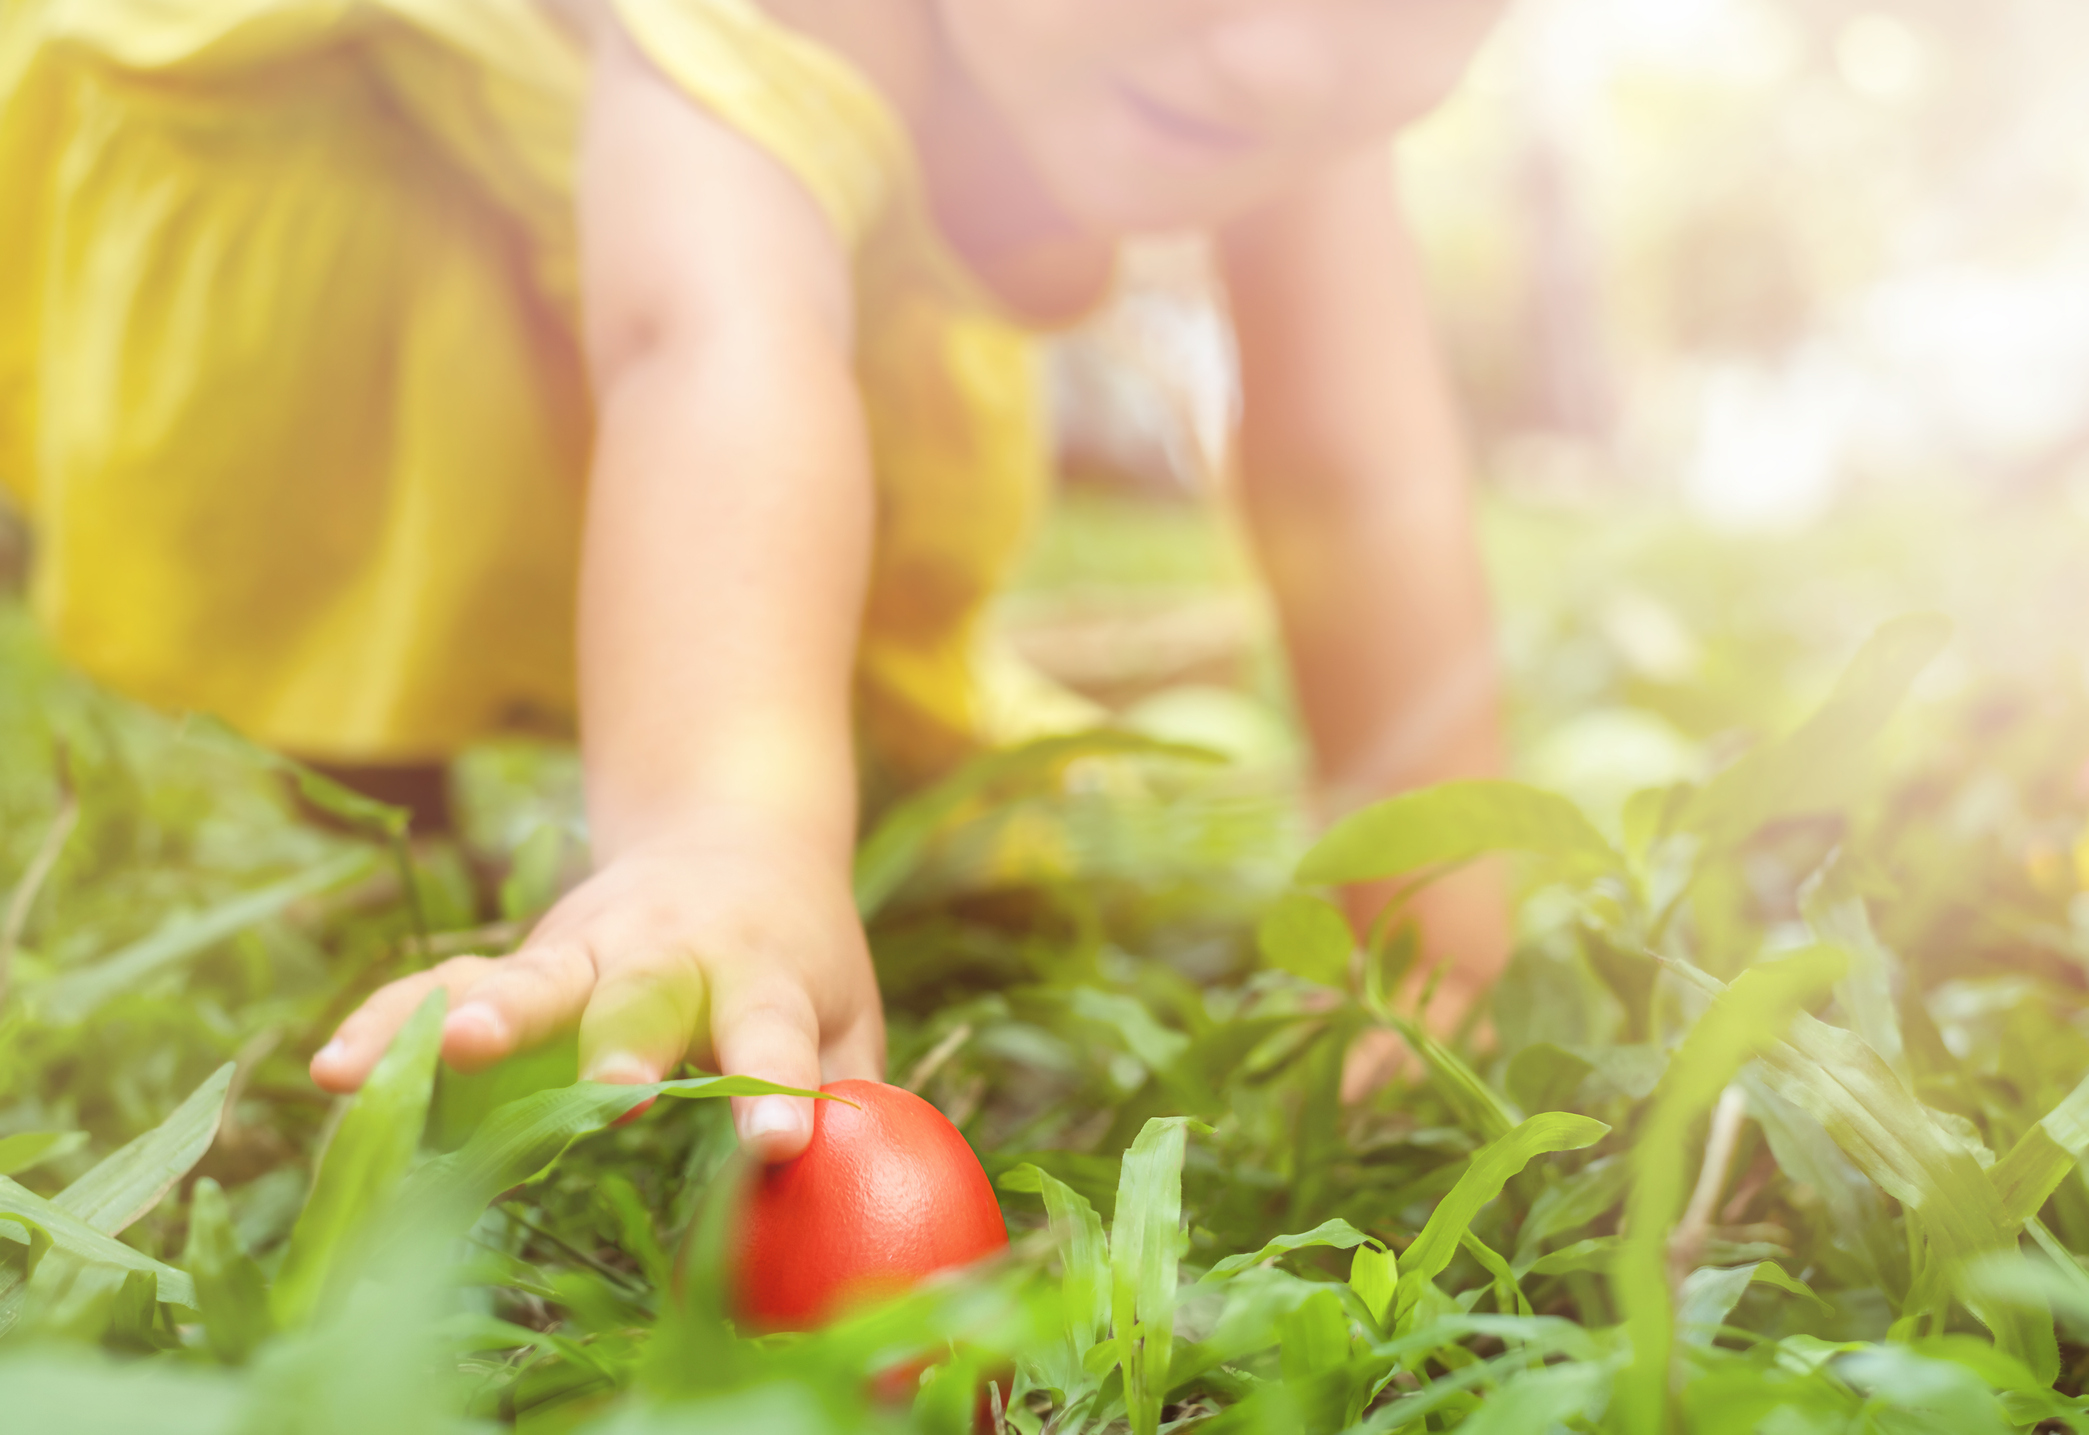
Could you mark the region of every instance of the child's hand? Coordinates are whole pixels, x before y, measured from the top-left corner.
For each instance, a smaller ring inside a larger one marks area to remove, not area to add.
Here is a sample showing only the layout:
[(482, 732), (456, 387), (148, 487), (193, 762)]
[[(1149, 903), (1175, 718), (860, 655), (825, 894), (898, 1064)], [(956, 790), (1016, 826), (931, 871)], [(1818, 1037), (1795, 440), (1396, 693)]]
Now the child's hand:
[[(847, 1077), (884, 1078), (885, 1041), (879, 993), (846, 878), (829, 857), (762, 822), (713, 820), (631, 846), (568, 895), (541, 921), (522, 950), (498, 959), (463, 955), (373, 993), (311, 1061), (313, 1079), (330, 1091), (353, 1091), (367, 1077), (396, 1031), (433, 987), (447, 987), (451, 1006), (443, 1030), (443, 1056), (457, 1070), (476, 1071), (578, 1022), (581, 1075), (590, 1080), (638, 1084), (660, 1080), (685, 1057), (728, 1074), (753, 1076), (805, 1089)], [(772, 1096), (734, 1099), (740, 1141), (761, 1160), (784, 1160), (802, 1151), (811, 1133), (810, 1100)]]
[[(1484, 1001), (1507, 961), (1511, 944), (1510, 910), (1499, 866), (1484, 862), (1449, 875), (1415, 896), (1409, 908), (1422, 938), (1423, 959), (1406, 980), (1395, 1004), (1420, 1016), (1424, 1028), (1439, 1041), (1450, 1042), (1465, 1030), (1474, 1007)], [(1341, 1089), (1345, 1101), (1363, 1100), (1392, 1080), (1420, 1081), (1425, 1071), (1420, 1060), (1396, 1032), (1379, 1026), (1359, 1035), (1347, 1055)], [(1367, 930), (1397, 881), (1352, 889), (1349, 894), (1358, 930)], [(1483, 1019), (1471, 1033), (1473, 1044), (1484, 1051), (1494, 1044), (1491, 1022)], [(1422, 995), (1433, 986), (1433, 997), (1425, 1010), (1417, 1011)]]

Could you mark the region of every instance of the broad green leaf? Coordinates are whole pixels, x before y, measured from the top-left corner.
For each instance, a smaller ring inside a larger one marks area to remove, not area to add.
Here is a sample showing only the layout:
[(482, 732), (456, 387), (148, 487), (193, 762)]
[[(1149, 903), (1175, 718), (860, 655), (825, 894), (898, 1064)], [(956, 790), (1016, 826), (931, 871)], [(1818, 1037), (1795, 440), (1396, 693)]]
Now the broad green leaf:
[(0, 1338), (4, 1338), (19, 1320), (28, 1284), (34, 1277), (43, 1257), (52, 1249), (53, 1239), (42, 1224), (20, 1213), (0, 1213), (0, 1225), (16, 1226), (23, 1234), (18, 1238), (9, 1237), (15, 1244), (0, 1248)]
[(1127, 1051), (1152, 1073), (1167, 1072), (1191, 1045), (1190, 1037), (1159, 1023), (1149, 1005), (1131, 996), (1083, 985), (1074, 988), (1066, 994), (1067, 1009), (1076, 1016), (1106, 1026), (1118, 1035)]
[(620, 1171), (611, 1171), (600, 1176), (597, 1188), (597, 1198), (615, 1217), (619, 1246), (639, 1267), (647, 1282), (656, 1290), (668, 1290), (672, 1283), (672, 1257), (661, 1241), (661, 1231), (654, 1214), (630, 1178)]
[(1801, 909), (1817, 940), (1840, 947), (1849, 956), (1848, 974), (1836, 985), (1836, 999), (1853, 1032), (1866, 1041), (1905, 1084), (1911, 1079), (1893, 993), (1893, 959), (1874, 934), (1865, 898), (1850, 872), (1848, 860), (1838, 853), (1800, 889)]
[(193, 1188), (188, 1215), (189, 1227), (183, 1261), (196, 1285), (198, 1306), (211, 1350), (223, 1363), (243, 1363), (269, 1333), (271, 1326), (266, 1278), (247, 1253), (231, 1223), (230, 1211), (223, 1192), (216, 1181), (203, 1177)]
[(0, 1175), (12, 1175), (67, 1154), (84, 1144), (88, 1138), (84, 1132), (28, 1132), (0, 1139)]
[(496, 1108), (461, 1149), (426, 1162), (404, 1183), (400, 1203), (419, 1220), (469, 1224), (478, 1212), (503, 1191), (541, 1179), (576, 1140), (608, 1127), (647, 1100), (658, 1097), (705, 1098), (775, 1094), (826, 1099), (820, 1093), (784, 1087), (749, 1077), (706, 1076), (648, 1084), (620, 1085), (586, 1082), (538, 1092)]
[(255, 742), (222, 721), (209, 715), (190, 713), (181, 719), (180, 738), (184, 743), (235, 757), (289, 778), (307, 803), (355, 830), (383, 840), (400, 841), (407, 836), (411, 815), (408, 809), (371, 798), (270, 747)]
[[(1680, 1391), (1681, 1427), (1696, 1435), (1845, 1435), (1858, 1428), (1859, 1398), (1828, 1372), (1829, 1363), (1842, 1355), (1869, 1348), (1859, 1343), (1834, 1344), (1796, 1335), (1741, 1356), (1694, 1350), (1698, 1364)], [(1883, 1427), (1900, 1433), (1904, 1426)]]
[(1290, 892), (1280, 897), (1264, 914), (1257, 928), (1257, 945), (1265, 964), (1327, 987), (1346, 987), (1355, 940), (1348, 922), (1340, 910), (1327, 901), (1306, 893)]
[(157, 931), (93, 965), (60, 976), (36, 992), (33, 1006), (39, 1019), (55, 1026), (75, 1025), (86, 1020), (106, 1002), (155, 976), (176, 968), (236, 934), (276, 916), (301, 899), (339, 887), (369, 874), (380, 862), (376, 852), (358, 848), (276, 883), (228, 900), (200, 913), (179, 915), (166, 921)]
[(1584, 1418), (1599, 1413), (1612, 1384), (1612, 1372), (1603, 1364), (1584, 1362), (1545, 1366), (1516, 1375), (1486, 1399), (1477, 1412), (1457, 1427), (1463, 1435), (1529, 1435), (1558, 1427), (1570, 1415)]
[(32, 1275), (38, 1262), (52, 1247), (53, 1241), (48, 1231), (37, 1221), (22, 1213), (10, 1211), (0, 1214), (0, 1222), (17, 1227), (24, 1234), (20, 1237), (9, 1236), (10, 1240), (26, 1246), (25, 1276)]
[[(234, 1068), (230, 1062), (216, 1071), (159, 1126), (139, 1137), (100, 1162), (51, 1201), (52, 1207), (99, 1236), (114, 1236), (156, 1205), (170, 1188), (198, 1162), (216, 1137)], [(0, 1334), (19, 1318), (30, 1270), (0, 1263)], [(76, 1243), (59, 1247), (82, 1261), (95, 1259)]]
[(1368, 1243), (1377, 1243), (1344, 1220), (1337, 1218), (1325, 1222), (1310, 1231), (1293, 1235), (1281, 1235), (1270, 1240), (1258, 1251), (1228, 1257), (1214, 1264), (1202, 1279), (1206, 1282), (1218, 1281), (1284, 1253), (1314, 1247), (1349, 1249)]
[(1629, 1181), (1629, 1163), (1621, 1157), (1606, 1157), (1590, 1162), (1586, 1167), (1538, 1194), (1519, 1229), (1513, 1265), (1529, 1267), (1545, 1242), (1585, 1226), (1605, 1214), (1622, 1199)]
[(1760, 745), (1708, 782), (1690, 801), (1679, 822), (1680, 829), (1705, 836), (1714, 847), (1731, 847), (1780, 817), (1840, 808), (1856, 796), (1868, 771), (1868, 760), (1880, 734), (1918, 676), (1951, 637), (1951, 623), (1933, 614), (1899, 618), (1881, 627), (1857, 654), (1822, 707), (1805, 723), (1786, 737)]
[(1993, 1392), (1978, 1374), (1957, 1361), (1929, 1359), (1905, 1347), (1883, 1343), (1849, 1354), (1837, 1362), (1835, 1374), (1869, 1396), (1867, 1407), (1872, 1429), (1933, 1432), (1937, 1435), (2010, 1435), (2014, 1428)]
[(95, 1349), (46, 1342), (0, 1357), (0, 1404), (8, 1431), (89, 1435), (223, 1435), (240, 1428), (247, 1399), (242, 1386), (223, 1373), (165, 1361), (114, 1360)]
[(486, 1352), (529, 1348), (555, 1351), (561, 1343), (549, 1334), (474, 1311), (461, 1311), (441, 1322), (440, 1330), (453, 1349), (460, 1353)]
[(1401, 1255), (1395, 1326), (1406, 1327), (1412, 1320), (1426, 1287), (1448, 1265), (1475, 1216), (1498, 1196), (1506, 1183), (1540, 1155), (1587, 1148), (1609, 1133), (1608, 1125), (1580, 1115), (1554, 1112), (1534, 1115), (1475, 1153), (1453, 1190), (1439, 1203), (1413, 1244)]
[(576, 1028), (514, 1054), (478, 1072), (461, 1073), (446, 1065), (439, 1069), (426, 1141), (433, 1149), (446, 1154), (462, 1146), (499, 1107), (544, 1090), (568, 1087), (578, 1081), (578, 1032)]
[(1177, 1272), (1183, 1241), (1181, 1210), (1181, 1173), (1189, 1130), (1208, 1132), (1212, 1129), (1183, 1116), (1150, 1118), (1125, 1155), (1110, 1239), (1112, 1263), (1111, 1317), (1133, 1435), (1156, 1435), (1172, 1357)]
[(1752, 1283), (1761, 1282), (1808, 1299), (1823, 1310), (1833, 1310), (1808, 1285), (1791, 1276), (1775, 1263), (1767, 1261), (1728, 1268), (1699, 1268), (1684, 1278), (1678, 1293), (1675, 1321), (1682, 1338), (1695, 1346), (1710, 1347), (1723, 1324)]
[(1621, 835), (1626, 849), (1636, 858), (1644, 858), (1657, 840), (1667, 835), (1695, 792), (1695, 785), (1688, 783), (1676, 783), (1668, 785), (1637, 790), (1626, 799), (1620, 814)]
[(2089, 1152), (2089, 1077), (2030, 1129), (1988, 1173), (2006, 1219), (2019, 1224), (2035, 1216), (2064, 1178)]
[(1380, 1328), (1384, 1328), (1396, 1291), (1398, 1276), (1398, 1263), (1394, 1253), (1371, 1244), (1358, 1244), (1353, 1255), (1349, 1284)]
[(1524, 1274), (1542, 1276), (1587, 1272), (1608, 1274), (1613, 1270), (1624, 1246), (1623, 1238), (1616, 1236), (1600, 1236), (1577, 1241), (1520, 1266)]
[(1595, 1071), (1592, 1062), (1583, 1054), (1550, 1042), (1538, 1042), (1520, 1049), (1511, 1060), (1503, 1082), (1509, 1095), (1524, 1109), (1553, 1110), (1574, 1104), (1583, 1082)]
[(1572, 1105), (1596, 1103), (1621, 1096), (1640, 1101), (1652, 1092), (1666, 1066), (1665, 1054), (1654, 1045), (1635, 1043), (1595, 1046), (1563, 1047), (1549, 1043), (1536, 1043), (1517, 1053), (1504, 1080), (1511, 1096), (1526, 1109), (1565, 1109)]
[(1369, 1009), (1374, 1017), (1393, 1029), (1423, 1063), (1433, 1086), (1462, 1121), (1486, 1139), (1495, 1140), (1505, 1135), (1522, 1120), (1520, 1113), (1478, 1075), (1461, 1057), (1433, 1037), (1421, 1023), (1389, 1006), (1374, 992), (1369, 995)]
[(2015, 1304), (2034, 1316), (2051, 1310), (2078, 1340), (2089, 1331), (2089, 1270), (2036, 1218), (2027, 1221), (2025, 1229), (2045, 1258), (2043, 1263), (2020, 1259), (2014, 1250), (1970, 1262), (1966, 1275), (1968, 1289), (1999, 1302)]
[[(1919, 1356), (1960, 1366), (1969, 1371), (1994, 1392), (2052, 1397), (2048, 1383), (2040, 1380), (2019, 1362), (1988, 1341), (1967, 1333), (1953, 1333), (1926, 1337), (1909, 1342), (1907, 1348)], [(2085, 1408), (2077, 1402), (2067, 1402), (2068, 1414), (2079, 1417)], [(2050, 1410), (2041, 1413), (2058, 1413)]]
[(1488, 1337), (1512, 1346), (1508, 1353), (1483, 1362), (1476, 1360), (1430, 1382), (1424, 1389), (1381, 1405), (1357, 1430), (1371, 1434), (1418, 1427), (1432, 1414), (1470, 1398), (1463, 1393), (1483, 1384), (1500, 1384), (1556, 1353), (1571, 1363), (1553, 1368), (1574, 1369), (1615, 1359), (1597, 1336), (1568, 1320), (1557, 1318), (1453, 1315), (1373, 1347), (1376, 1354), (1406, 1367), (1428, 1357), (1459, 1351), (1456, 1342), (1472, 1336)]
[(157, 1280), (152, 1273), (104, 1263), (86, 1263), (61, 1252), (40, 1270), (32, 1295), (37, 1297), (33, 1321), (38, 1338), (100, 1343), (146, 1353), (160, 1348)]
[(1540, 854), (1577, 873), (1615, 871), (1624, 865), (1618, 854), (1572, 802), (1555, 794), (1512, 781), (1488, 779), (1448, 783), (1381, 802), (1341, 820), (1304, 856), (1297, 870), (1298, 881), (1312, 885), (1338, 885), (1375, 880), (1463, 862), (1493, 852), (1519, 851)]
[(1043, 1199), (1062, 1270), (1062, 1326), (1066, 1360), (1048, 1376), (1065, 1400), (1077, 1399), (1084, 1386), (1084, 1361), (1109, 1330), (1112, 1298), (1112, 1278), (1109, 1245), (1098, 1214), (1083, 1196), (1035, 1165), (1026, 1163), (1003, 1174), (997, 1184), (1004, 1190), (1038, 1193)]
[[(6, 1177), (0, 1177), (0, 1240), (29, 1245), (34, 1239), (28, 1227), (40, 1228), (50, 1243), (50, 1248), (88, 1264), (143, 1272), (156, 1278), (160, 1301), (194, 1308), (197, 1296), (189, 1275), (157, 1261), (99, 1231), (54, 1202), (31, 1193)], [(15, 1232), (24, 1232), (19, 1241)]]
[(438, 987), (415, 1009), (346, 1110), (320, 1163), (310, 1197), (296, 1224), (272, 1293), (272, 1313), (278, 1326), (290, 1330), (308, 1323), (335, 1289), (345, 1286), (371, 1232), (390, 1207), (418, 1145), (431, 1100), (447, 997)]
[(1880, 1189), (1853, 1164), (1818, 1120), (1771, 1088), (1758, 1065), (1744, 1071), (1738, 1082), (1748, 1094), (1750, 1113), (1762, 1131), (1779, 1169), (1792, 1181), (1807, 1186), (1820, 1200), (1831, 1247), (1823, 1253), (1836, 1261), (1843, 1278), (1853, 1285), (1883, 1288), (1905, 1285), (1907, 1250), (1891, 1224)]
[(1504, 1314), (1531, 1315), (1533, 1311), (1521, 1290), (1516, 1273), (1506, 1260), (1468, 1229), (1460, 1234), (1460, 1245), (1493, 1279), (1497, 1306)]
[(1349, 1320), (1341, 1300), (1332, 1288), (1325, 1288), (1313, 1294), (1278, 1319), (1281, 1373), (1285, 1382), (1302, 1381), (1345, 1364), (1350, 1354)]
[(1616, 1416), (1625, 1435), (1656, 1435), (1669, 1428), (1670, 1356), (1674, 1334), (1667, 1265), (1668, 1236), (1683, 1207), (1686, 1176), (1695, 1155), (1687, 1139), (1695, 1123), (1708, 1111), (1747, 1059), (1775, 1045), (1803, 1008), (1843, 975), (1841, 953), (1817, 948), (1754, 967), (1721, 991), (1678, 1048), (1632, 1151), (1633, 1184), (1627, 1203), (1626, 1228), (1630, 1234), (1611, 1275), (1634, 1351), (1633, 1363), (1618, 1379)]
[(1293, 1069), (1298, 1093), (1290, 1124), (1290, 1201), (1283, 1222), (1296, 1226), (1328, 1206), (1331, 1171), (1344, 1155), (1342, 1086), (1346, 1054), (1365, 1023), (1365, 1013), (1353, 1006), (1339, 1009)]
[(1178, 1392), (1185, 1383), (1268, 1350), (1282, 1342), (1282, 1320), (1309, 1299), (1331, 1292), (1357, 1323), (1370, 1325), (1370, 1311), (1352, 1287), (1299, 1277), (1273, 1266), (1258, 1266), (1242, 1272), (1221, 1284), (1189, 1288), (1183, 1292), (1186, 1307), (1194, 1312), (1202, 1337), (1195, 1341), (1178, 1340), (1166, 1382), (1171, 1392)]
[(235, 1065), (226, 1062), (158, 1126), (112, 1153), (54, 1198), (55, 1203), (103, 1234), (115, 1235), (152, 1209), (210, 1148), (220, 1127)]

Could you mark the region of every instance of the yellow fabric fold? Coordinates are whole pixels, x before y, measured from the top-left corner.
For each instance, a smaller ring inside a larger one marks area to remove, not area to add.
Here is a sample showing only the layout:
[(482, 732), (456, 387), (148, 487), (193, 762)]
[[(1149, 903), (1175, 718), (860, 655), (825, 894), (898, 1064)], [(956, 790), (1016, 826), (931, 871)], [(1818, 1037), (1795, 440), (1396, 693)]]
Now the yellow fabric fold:
[[(481, 736), (569, 727), (573, 708), (572, 608), (590, 419), (575, 337), (574, 155), (589, 66), (574, 37), (526, 0), (8, 0), (0, 6), (0, 291), (0, 479), (30, 514), (37, 538), (32, 600), (67, 654), (104, 681), (166, 707), (211, 710), (265, 741), (338, 762), (438, 758)], [(881, 770), (914, 780), (989, 736), (978, 690), (981, 609), (1018, 554), (1044, 488), (1044, 451), (1029, 344), (945, 255), (924, 213), (905, 129), (849, 63), (740, 0), (618, 0), (628, 31), (690, 98), (758, 142), (808, 188), (857, 259), (859, 370), (878, 487), (878, 534), (859, 665), (859, 724)]]

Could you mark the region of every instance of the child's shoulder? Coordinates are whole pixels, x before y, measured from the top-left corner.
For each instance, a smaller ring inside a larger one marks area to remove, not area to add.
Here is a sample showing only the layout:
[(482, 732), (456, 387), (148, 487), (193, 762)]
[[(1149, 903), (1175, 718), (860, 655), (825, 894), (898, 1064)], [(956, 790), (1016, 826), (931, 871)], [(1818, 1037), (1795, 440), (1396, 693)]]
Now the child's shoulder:
[[(851, 62), (901, 116), (914, 120), (930, 102), (935, 73), (936, 31), (925, 0), (761, 0), (757, 8), (782, 25), (833, 50)], [(727, 0), (731, 3), (754, 3), (750, 0)]]
[[(765, 17), (783, 28), (835, 52), (857, 69), (898, 113), (913, 114), (921, 107), (933, 69), (934, 28), (923, 0), (643, 0), (648, 9), (718, 10), (739, 17)], [(536, 0), (539, 5), (572, 33), (596, 41), (620, 22), (621, 0)], [(749, 36), (757, 31), (740, 28), (738, 33)]]

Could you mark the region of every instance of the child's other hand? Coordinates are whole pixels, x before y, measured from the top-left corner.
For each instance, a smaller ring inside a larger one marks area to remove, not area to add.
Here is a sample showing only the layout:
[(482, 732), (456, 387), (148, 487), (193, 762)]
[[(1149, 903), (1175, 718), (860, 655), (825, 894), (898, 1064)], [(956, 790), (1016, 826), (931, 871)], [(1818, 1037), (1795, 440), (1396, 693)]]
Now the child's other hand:
[[(1496, 864), (1484, 863), (1449, 875), (1415, 896), (1409, 908), (1421, 932), (1424, 959), (1405, 981), (1396, 1005), (1420, 1016), (1423, 1028), (1440, 1041), (1451, 1042), (1466, 1030), (1475, 1006), (1484, 1001), (1507, 961), (1511, 942), (1509, 909), (1502, 876)], [(1378, 1027), (1360, 1034), (1346, 1056), (1342, 1087), (1344, 1101), (1361, 1101), (1394, 1080), (1417, 1081), (1425, 1074), (1420, 1059), (1396, 1032)], [(1367, 928), (1394, 884), (1380, 884), (1351, 891), (1352, 911), (1360, 930)], [(1493, 1045), (1492, 1023), (1484, 1019), (1469, 1033), (1474, 1047), (1484, 1051)], [(1422, 995), (1434, 985), (1427, 1009), (1419, 1010)]]
[[(359, 1088), (408, 1014), (438, 985), (450, 993), (441, 1053), (459, 1071), (479, 1070), (578, 1023), (580, 1071), (585, 1079), (636, 1084), (660, 1080), (686, 1057), (712, 1069), (809, 1089), (840, 1078), (884, 1078), (885, 1040), (879, 992), (846, 877), (826, 855), (765, 823), (739, 818), (709, 820), (626, 849), (553, 907), (521, 950), (499, 959), (463, 955), (374, 992), (312, 1059), (311, 1076), (324, 1088), (341, 1093)], [(771, 1096), (733, 1100), (742, 1146), (767, 1162), (787, 1159), (801, 1152), (811, 1133), (810, 1100)]]

